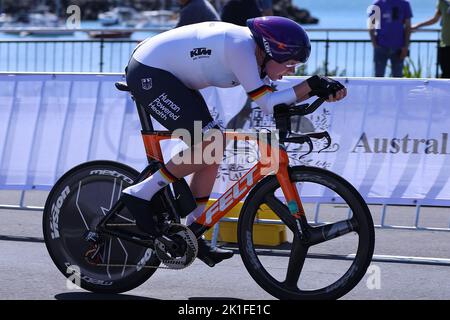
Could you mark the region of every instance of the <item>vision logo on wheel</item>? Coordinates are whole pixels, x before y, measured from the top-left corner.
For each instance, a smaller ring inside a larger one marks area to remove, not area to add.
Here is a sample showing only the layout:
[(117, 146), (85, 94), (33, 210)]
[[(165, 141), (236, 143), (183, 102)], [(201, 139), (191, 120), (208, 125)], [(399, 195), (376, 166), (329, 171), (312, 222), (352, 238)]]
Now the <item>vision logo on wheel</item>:
[(60, 210), (67, 196), (70, 192), (70, 187), (66, 186), (59, 197), (58, 198), (55, 203), (53, 203), (51, 210), (51, 216), (50, 223), (51, 235), (52, 239), (54, 239), (59, 238), (60, 234), (59, 233), (59, 227), (58, 225)]

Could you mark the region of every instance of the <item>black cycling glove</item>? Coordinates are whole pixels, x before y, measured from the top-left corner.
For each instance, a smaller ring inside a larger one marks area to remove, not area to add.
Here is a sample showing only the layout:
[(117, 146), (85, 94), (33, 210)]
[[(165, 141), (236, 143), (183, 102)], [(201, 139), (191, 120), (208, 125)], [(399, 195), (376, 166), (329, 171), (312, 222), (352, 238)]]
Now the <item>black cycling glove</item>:
[(331, 95), (335, 97), (337, 92), (345, 88), (341, 83), (328, 77), (315, 75), (311, 77), (306, 80), (309, 86), (313, 90), (309, 94), (310, 97), (315, 96), (326, 99)]

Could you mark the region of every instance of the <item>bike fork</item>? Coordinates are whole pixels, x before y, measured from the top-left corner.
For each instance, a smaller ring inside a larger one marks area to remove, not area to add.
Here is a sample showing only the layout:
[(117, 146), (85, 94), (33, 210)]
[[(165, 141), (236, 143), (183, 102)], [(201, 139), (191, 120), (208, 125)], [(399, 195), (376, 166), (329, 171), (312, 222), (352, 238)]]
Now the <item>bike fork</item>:
[(289, 166), (289, 161), (287, 153), (284, 149), (280, 148), (280, 158), (279, 167), (276, 176), (278, 180), (285, 198), (291, 217), (296, 220), (291, 222), (295, 223), (295, 229), (300, 239), (306, 240), (307, 234), (307, 221), (304, 209), (296, 187), (295, 183), (291, 181), (290, 177)]

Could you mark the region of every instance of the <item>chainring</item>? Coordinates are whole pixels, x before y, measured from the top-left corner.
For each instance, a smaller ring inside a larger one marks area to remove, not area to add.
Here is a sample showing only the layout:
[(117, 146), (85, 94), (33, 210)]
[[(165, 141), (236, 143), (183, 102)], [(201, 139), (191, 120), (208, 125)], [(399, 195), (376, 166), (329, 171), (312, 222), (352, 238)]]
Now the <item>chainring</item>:
[(165, 248), (164, 244), (156, 238), (155, 241), (155, 251), (157, 256), (164, 265), (171, 269), (183, 269), (189, 266), (194, 261), (197, 256), (198, 252), (198, 246), (197, 239), (193, 232), (189, 228), (184, 225), (183, 224), (171, 224), (166, 234), (174, 241), (185, 247), (184, 254), (181, 256), (172, 256)]

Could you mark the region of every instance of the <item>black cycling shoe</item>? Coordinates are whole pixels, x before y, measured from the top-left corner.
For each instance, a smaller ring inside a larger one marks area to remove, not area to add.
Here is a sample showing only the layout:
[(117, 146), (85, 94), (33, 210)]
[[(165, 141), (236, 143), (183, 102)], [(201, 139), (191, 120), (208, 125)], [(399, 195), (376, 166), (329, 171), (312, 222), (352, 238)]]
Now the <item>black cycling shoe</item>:
[(232, 250), (227, 250), (219, 248), (212, 248), (210, 244), (203, 237), (198, 239), (198, 253), (197, 257), (206, 264), (211, 267), (220, 262), (226, 259), (231, 258), (234, 254)]
[(157, 214), (154, 213), (155, 209), (152, 201), (148, 201), (125, 193), (122, 193), (120, 200), (135, 218), (137, 227), (141, 230), (150, 235), (154, 237), (158, 237), (162, 235), (161, 230), (157, 227), (158, 223), (158, 219)]

